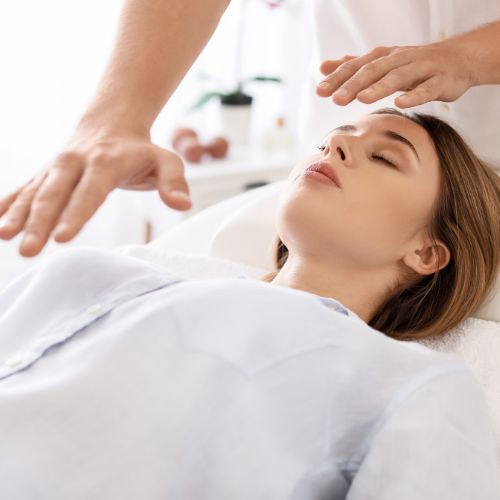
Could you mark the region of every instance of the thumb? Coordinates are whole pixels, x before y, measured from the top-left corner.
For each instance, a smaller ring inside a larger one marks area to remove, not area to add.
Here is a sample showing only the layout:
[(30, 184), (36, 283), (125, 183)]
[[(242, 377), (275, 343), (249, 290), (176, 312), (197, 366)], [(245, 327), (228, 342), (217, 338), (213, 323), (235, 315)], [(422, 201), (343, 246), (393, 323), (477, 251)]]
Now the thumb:
[(189, 191), (189, 187), (184, 175), (184, 165), (180, 157), (172, 153), (164, 152), (168, 155), (161, 155), (159, 159), (157, 168), (158, 188), (159, 195), (163, 202), (172, 208), (179, 210), (189, 210), (192, 206)]

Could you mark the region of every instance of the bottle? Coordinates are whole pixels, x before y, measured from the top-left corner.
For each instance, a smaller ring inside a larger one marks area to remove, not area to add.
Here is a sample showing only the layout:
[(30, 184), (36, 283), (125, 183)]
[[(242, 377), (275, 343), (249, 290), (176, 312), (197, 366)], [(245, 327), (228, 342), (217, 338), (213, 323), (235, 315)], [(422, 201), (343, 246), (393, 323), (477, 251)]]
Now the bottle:
[(265, 131), (263, 135), (263, 144), (264, 150), (268, 153), (276, 153), (290, 151), (293, 146), (293, 138), (286, 127), (285, 120), (282, 116), (278, 116), (275, 121), (274, 126)]

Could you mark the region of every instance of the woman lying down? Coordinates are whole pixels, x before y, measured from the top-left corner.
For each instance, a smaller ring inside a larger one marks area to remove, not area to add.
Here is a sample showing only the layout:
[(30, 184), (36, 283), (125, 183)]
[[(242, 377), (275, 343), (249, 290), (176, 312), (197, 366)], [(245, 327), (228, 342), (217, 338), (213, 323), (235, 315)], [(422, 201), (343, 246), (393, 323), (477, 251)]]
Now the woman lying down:
[[(155, 265), (108, 251), (75, 247), (56, 253), (12, 283), (0, 296), (0, 481), (2, 498), (13, 500), (339, 500), (500, 499), (493, 433), (481, 387), (459, 357), (433, 351), (408, 340), (444, 333), (475, 311), (492, 287), (500, 261), (500, 179), (472, 153), (455, 131), (435, 117), (382, 110), (329, 132), (318, 153), (303, 159), (294, 167), (276, 213), (278, 272), (255, 279), (184, 280)], [(305, 169), (320, 162), (319, 168), (337, 180)]]

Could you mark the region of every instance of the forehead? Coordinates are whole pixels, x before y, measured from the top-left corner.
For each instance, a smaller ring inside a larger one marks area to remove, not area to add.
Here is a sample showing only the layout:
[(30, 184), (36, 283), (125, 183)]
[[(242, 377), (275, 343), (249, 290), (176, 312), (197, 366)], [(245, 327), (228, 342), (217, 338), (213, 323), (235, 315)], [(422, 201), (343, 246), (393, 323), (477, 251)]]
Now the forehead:
[(352, 124), (355, 125), (359, 128), (372, 129), (384, 129), (388, 128), (398, 132), (405, 132), (416, 140), (423, 141), (431, 141), (425, 129), (421, 126), (408, 118), (402, 116), (387, 114), (370, 114), (359, 118)]
[(395, 132), (409, 140), (415, 147), (421, 160), (431, 161), (437, 163), (438, 161), (433, 142), (424, 128), (410, 119), (402, 116), (386, 114), (371, 114), (351, 121), (348, 125), (352, 125), (356, 127), (355, 131), (342, 132), (333, 130), (328, 135), (335, 133), (345, 133), (357, 135), (374, 134), (388, 130)]

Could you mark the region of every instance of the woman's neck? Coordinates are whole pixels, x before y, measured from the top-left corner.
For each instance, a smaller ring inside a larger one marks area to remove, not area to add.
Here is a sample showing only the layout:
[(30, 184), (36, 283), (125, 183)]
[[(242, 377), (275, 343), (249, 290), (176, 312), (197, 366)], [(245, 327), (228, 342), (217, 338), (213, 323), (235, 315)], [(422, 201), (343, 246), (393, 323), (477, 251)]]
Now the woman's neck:
[(327, 267), (313, 258), (293, 257), (289, 255), (285, 263), (271, 282), (273, 284), (301, 290), (325, 297), (330, 297), (337, 300), (343, 305), (355, 313), (368, 324), (389, 291), (387, 285), (389, 281), (387, 277), (387, 271), (382, 274), (379, 270), (370, 272), (351, 269), (343, 265), (336, 268), (329, 263)]

